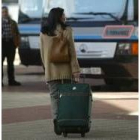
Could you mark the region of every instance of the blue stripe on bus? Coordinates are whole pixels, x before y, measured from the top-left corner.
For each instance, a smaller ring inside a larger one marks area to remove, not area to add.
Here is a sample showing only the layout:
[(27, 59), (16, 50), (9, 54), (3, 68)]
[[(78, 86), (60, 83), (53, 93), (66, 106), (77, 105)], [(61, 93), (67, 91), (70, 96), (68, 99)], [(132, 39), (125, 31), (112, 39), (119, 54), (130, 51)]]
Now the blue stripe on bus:
[[(102, 37), (102, 36), (74, 36), (74, 38), (78, 40), (79, 39), (89, 39), (87, 40), (96, 39), (107, 39)], [(132, 36), (129, 38), (127, 39), (138, 40), (138, 37), (136, 36)], [(116, 39), (114, 38), (110, 38), (108, 39), (113, 39), (117, 40), (117, 38)], [(121, 38), (118, 39), (119, 41), (120, 39)], [(124, 40), (124, 39), (123, 38), (123, 40)]]
[[(39, 34), (40, 33), (40, 29), (37, 25), (37, 27), (27, 26), (29, 27), (19, 27), (20, 33), (23, 34)], [(90, 36), (86, 35), (78, 36), (80, 35), (76, 35), (73, 37), (77, 40), (81, 40), (85, 39), (89, 40), (94, 39), (105, 39), (103, 38), (101, 37), (103, 36), (95, 36), (97, 35), (93, 36), (94, 35)], [(133, 35), (132, 34), (131, 38), (127, 39), (130, 40), (138, 40), (138, 37)]]

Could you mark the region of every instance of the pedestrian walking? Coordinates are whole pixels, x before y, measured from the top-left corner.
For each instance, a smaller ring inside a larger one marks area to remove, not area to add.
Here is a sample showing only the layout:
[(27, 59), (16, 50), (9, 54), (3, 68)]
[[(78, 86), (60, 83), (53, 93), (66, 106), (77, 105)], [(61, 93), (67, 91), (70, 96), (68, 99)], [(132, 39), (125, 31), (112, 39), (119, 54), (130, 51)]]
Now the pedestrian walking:
[(6, 58), (7, 58), (8, 70), (7, 69), (8, 77), (9, 82), (8, 80), (9, 87), (10, 86), (17, 86), (21, 85), (20, 83), (15, 80), (14, 71), (14, 66), (13, 61), (14, 63), (16, 49), (19, 45), (20, 41), (20, 35), (18, 30), (17, 23), (13, 20), (11, 19), (9, 15), (8, 8), (5, 6), (3, 6), (2, 9), (2, 86), (4, 86), (3, 81), (3, 63), (5, 59)]
[(72, 78), (73, 76), (76, 81), (79, 79), (80, 69), (77, 58), (75, 48), (74, 41), (72, 33), (72, 28), (65, 23), (66, 18), (65, 16), (64, 9), (60, 8), (54, 8), (50, 10), (50, 11), (47, 19), (43, 22), (40, 35), (40, 49), (42, 61), (45, 69), (45, 78), (47, 83), (48, 83), (50, 91), (51, 101), (52, 111), (54, 123), (54, 129), (55, 133), (59, 134), (59, 133), (55, 131), (56, 127), (56, 119), (58, 111), (58, 104), (59, 98), (58, 89), (58, 85), (62, 84), (63, 83), (69, 83), (71, 82), (73, 78)]

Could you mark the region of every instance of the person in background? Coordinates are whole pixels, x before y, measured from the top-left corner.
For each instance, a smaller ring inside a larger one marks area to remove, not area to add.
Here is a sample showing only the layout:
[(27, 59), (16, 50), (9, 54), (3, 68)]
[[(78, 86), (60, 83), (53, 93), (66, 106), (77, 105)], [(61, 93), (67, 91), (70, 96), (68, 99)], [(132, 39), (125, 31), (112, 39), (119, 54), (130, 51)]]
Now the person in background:
[[(65, 22), (66, 18), (64, 13), (64, 9), (60, 8), (53, 8), (49, 13), (48, 17), (44, 22), (42, 25), (40, 36), (40, 49), (42, 61), (45, 68), (45, 77), (46, 81), (49, 85), (50, 91), (51, 101), (52, 111), (54, 122), (54, 130), (57, 135), (61, 135), (61, 131), (60, 134), (57, 129), (57, 121), (58, 105), (59, 99), (58, 88), (59, 84), (67, 83), (71, 83), (72, 79), (73, 76), (76, 81), (79, 79), (80, 69), (76, 54), (73, 36), (71, 27), (65, 24)], [(65, 39), (66, 38), (67, 38), (69, 46), (70, 60), (70, 62), (64, 63), (54, 63), (50, 62), (49, 58), (50, 52), (49, 52), (51, 45), (53, 42), (53, 38), (58, 35), (59, 35), (60, 32), (64, 32)]]
[(19, 86), (22, 84), (20, 83), (15, 80), (14, 71), (14, 64), (13, 64), (14, 62), (16, 49), (19, 45), (20, 41), (20, 36), (17, 24), (14, 20), (11, 19), (8, 12), (8, 8), (5, 6), (3, 6), (2, 9), (2, 86), (4, 86), (3, 81), (3, 63), (5, 58), (7, 58), (8, 70), (7, 69), (8, 77), (9, 82), (8, 80), (9, 87), (10, 86)]

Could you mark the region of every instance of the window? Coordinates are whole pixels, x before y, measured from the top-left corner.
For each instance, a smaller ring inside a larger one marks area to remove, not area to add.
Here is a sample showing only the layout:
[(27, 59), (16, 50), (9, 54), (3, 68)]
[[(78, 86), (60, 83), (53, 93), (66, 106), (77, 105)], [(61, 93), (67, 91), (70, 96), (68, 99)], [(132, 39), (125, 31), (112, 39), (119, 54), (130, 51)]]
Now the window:
[(18, 0), (2, 0), (2, 3), (18, 3)]

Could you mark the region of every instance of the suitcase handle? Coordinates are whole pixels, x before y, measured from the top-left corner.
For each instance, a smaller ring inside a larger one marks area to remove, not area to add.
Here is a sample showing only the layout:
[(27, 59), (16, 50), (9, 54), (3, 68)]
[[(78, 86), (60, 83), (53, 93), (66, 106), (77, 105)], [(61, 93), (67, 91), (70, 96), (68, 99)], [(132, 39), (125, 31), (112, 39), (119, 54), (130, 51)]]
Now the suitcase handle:
[[(70, 79), (71, 81), (71, 85), (73, 83), (77, 83), (74, 78), (74, 77)], [(64, 84), (64, 80), (66, 79), (62, 79), (61, 82), (63, 84)]]
[[(81, 73), (78, 79), (79, 82), (81, 78), (83, 79), (83, 83), (85, 83), (86, 75), (84, 74), (81, 75)], [(80, 83), (76, 81), (75, 81), (74, 77), (72, 78), (71, 79), (71, 84), (73, 80), (74, 82), (75, 83)]]
[[(78, 82), (75, 80), (74, 76), (71, 77), (71, 85), (73, 83), (79, 83), (79, 82), (81, 78), (81, 73), (78, 79)], [(84, 73), (82, 79), (83, 77), (83, 83), (85, 83), (86, 75)], [(62, 79), (62, 84), (64, 84), (64, 79)]]

